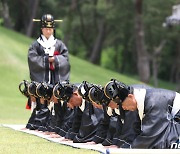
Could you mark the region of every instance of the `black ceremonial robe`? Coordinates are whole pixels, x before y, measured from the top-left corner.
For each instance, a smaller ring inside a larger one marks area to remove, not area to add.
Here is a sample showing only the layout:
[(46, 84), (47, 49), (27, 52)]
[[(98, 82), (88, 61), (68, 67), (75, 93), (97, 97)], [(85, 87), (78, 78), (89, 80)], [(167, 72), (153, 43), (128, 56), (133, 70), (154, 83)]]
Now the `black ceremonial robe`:
[(96, 133), (97, 127), (100, 121), (103, 117), (103, 111), (102, 109), (94, 108), (92, 104), (87, 102), (85, 102), (81, 104), (82, 109), (81, 107), (83, 114), (82, 112), (81, 124), (79, 128), (78, 134), (74, 137), (73, 142), (78, 143), (83, 143), (93, 141), (93, 139)]
[(120, 130), (122, 125), (120, 125), (118, 120), (118, 116), (113, 108), (112, 113), (112, 115), (110, 117), (109, 125), (106, 138), (105, 139), (102, 143), (103, 146), (108, 146), (113, 144), (113, 138), (116, 133), (117, 129), (116, 131), (117, 128), (116, 125), (117, 127), (117, 124), (119, 129), (117, 130)]
[(74, 110), (69, 108), (68, 106), (67, 108), (67, 102), (64, 102), (62, 106), (62, 110), (59, 110), (58, 114), (62, 116), (63, 117), (59, 117), (55, 120), (57, 120), (56, 127), (55, 125), (56, 129), (55, 128), (56, 132), (56, 133), (63, 137), (64, 137), (69, 130), (72, 126), (74, 118)]
[(83, 112), (82, 111), (79, 107), (75, 107), (74, 110), (74, 116), (73, 114), (74, 118), (73, 121), (72, 126), (68, 131), (65, 136), (65, 138), (73, 140), (76, 135), (78, 134), (81, 124), (82, 116)]
[[(119, 111), (119, 113), (117, 117), (118, 119), (117, 121), (116, 132), (113, 138), (113, 144), (116, 145), (121, 148), (131, 148), (131, 145), (134, 140), (139, 134), (141, 130), (141, 124), (140, 119), (138, 114), (138, 110), (134, 111), (125, 111), (123, 112), (124, 116), (123, 117)], [(140, 85), (141, 84), (135, 84), (137, 85), (132, 85), (130, 86), (134, 89), (152, 89), (152, 87), (150, 87), (144, 84)]]
[[(141, 132), (132, 143), (132, 148), (170, 148), (173, 143), (177, 142), (180, 136), (180, 119), (179, 121), (180, 113), (180, 94), (173, 91), (162, 89), (146, 89), (146, 91), (139, 90), (139, 91), (135, 90), (134, 93), (136, 99), (139, 107), (139, 114), (142, 121), (141, 126)], [(144, 96), (144, 100), (142, 100), (143, 94)]]
[[(55, 84), (59, 81), (69, 80), (70, 68), (68, 53), (68, 51), (66, 47), (62, 41), (54, 38), (53, 42), (55, 44), (51, 44), (48, 48), (48, 49), (52, 48), (54, 49), (54, 53), (53, 54), (55, 57), (54, 66), (53, 64), (49, 64), (48, 60), (49, 56), (46, 52), (45, 54), (46, 49), (44, 45), (38, 41), (39, 40), (43, 42), (43, 40), (41, 36), (40, 35), (39, 39), (32, 44), (29, 49), (28, 54), (28, 62), (30, 74), (30, 78), (32, 81), (41, 82), (45, 82), (50, 83), (54, 85)], [(35, 117), (37, 122), (37, 120), (49, 119), (44, 130), (44, 124), (42, 130), (42, 126), (41, 125), (40, 130), (47, 131), (54, 131), (55, 123), (56, 123), (55, 118), (56, 120), (55, 115), (58, 115), (58, 113), (51, 113), (55, 110), (51, 110), (50, 114), (42, 114), (43, 111), (41, 112), (40, 110), (48, 110), (48, 109), (47, 105), (44, 109), (44, 105), (43, 104), (41, 108), (41, 105), (38, 100), (37, 104), (38, 102), (39, 107), (34, 109), (35, 110), (31, 116), (31, 117), (28, 123), (27, 128), (29, 128), (29, 124), (33, 125)], [(46, 116), (51, 116), (49, 117), (44, 117)]]
[(120, 115), (118, 115), (118, 119), (117, 124), (116, 133), (113, 138), (113, 144), (116, 145), (121, 148), (131, 148), (131, 145), (134, 140), (136, 137), (140, 132), (140, 121), (137, 110), (135, 111), (125, 111), (125, 116), (123, 120)]
[(54, 80), (54, 83), (58, 83), (56, 82), (61, 81), (69, 80), (70, 68), (69, 60), (68, 55), (68, 51), (66, 47), (62, 41), (58, 40), (57, 40), (54, 46), (55, 47), (54, 56), (55, 54), (54, 70), (52, 71), (54, 75), (52, 76), (54, 77), (49, 78), (50, 68), (49, 62), (48, 59), (49, 55), (47, 54), (45, 54), (44, 47), (36, 41), (30, 46), (28, 54), (28, 62), (30, 74), (30, 77), (32, 81), (41, 82), (53, 82), (50, 80)]
[(110, 117), (112, 115), (108, 115), (106, 109), (107, 111), (106, 107), (107, 108), (104, 104), (103, 106), (104, 116), (99, 123), (96, 133), (93, 139), (93, 140), (96, 144), (101, 143), (104, 141), (107, 135), (108, 129), (109, 129)]
[[(114, 110), (109, 107), (108, 108), (104, 105), (103, 104), (104, 115), (103, 120), (102, 118), (99, 124), (95, 135), (93, 139), (94, 142), (97, 143), (102, 143), (102, 145), (107, 146), (107, 145), (111, 145), (112, 143), (113, 137), (116, 131), (117, 119), (117, 115)], [(107, 111), (108, 109), (108, 113)]]
[(46, 131), (47, 129), (46, 127), (47, 123), (50, 113), (49, 109), (47, 107), (47, 102), (46, 102), (43, 104), (40, 103), (39, 99), (36, 99), (36, 104), (37, 104), (30, 117), (26, 126), (26, 128), (30, 129), (31, 130), (35, 130)]

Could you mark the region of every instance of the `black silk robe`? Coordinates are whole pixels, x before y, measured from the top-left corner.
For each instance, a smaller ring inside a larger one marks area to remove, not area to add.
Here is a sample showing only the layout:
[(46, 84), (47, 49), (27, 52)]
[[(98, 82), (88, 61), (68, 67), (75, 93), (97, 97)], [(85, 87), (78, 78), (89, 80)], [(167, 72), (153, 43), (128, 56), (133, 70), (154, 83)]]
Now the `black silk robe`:
[(94, 108), (92, 104), (87, 102), (85, 102), (85, 107), (83, 111), (80, 112), (82, 112), (81, 117), (81, 123), (78, 124), (80, 124), (78, 134), (74, 136), (73, 141), (75, 143), (84, 143), (88, 142), (93, 141), (93, 139), (96, 133), (98, 126), (99, 123), (103, 117), (103, 110), (96, 108)]
[[(48, 61), (49, 55), (45, 54), (44, 47), (36, 41), (30, 46), (28, 53), (28, 63), (30, 75), (30, 79), (33, 81), (40, 82), (46, 82), (50, 83), (54, 85), (55, 84), (59, 81), (62, 81), (69, 80), (70, 68), (68, 53), (68, 51), (66, 47), (62, 41), (59, 40), (58, 39), (54, 45), (55, 48), (54, 53), (55, 60), (54, 63), (54, 69), (50, 69), (49, 59)], [(32, 129), (36, 129), (44, 131), (55, 131), (56, 122), (56, 118), (60, 111), (55, 110), (55, 116), (52, 112), (52, 109), (50, 112), (47, 105), (45, 106), (40, 103), (39, 99), (36, 99), (37, 106), (34, 110), (30, 118), (26, 127), (27, 128)]]
[[(48, 59), (49, 55), (45, 54), (44, 49), (36, 40), (30, 47), (29, 49), (28, 56), (28, 62), (30, 74), (30, 77), (32, 81), (41, 82), (48, 82), (50, 81), (49, 76), (50, 66), (49, 68), (49, 63)], [(55, 46), (55, 53), (54, 51), (55, 57), (54, 67), (55, 69), (53, 70), (54, 76), (54, 82), (57, 83), (58, 81), (62, 81), (69, 80), (70, 66), (69, 62), (68, 51), (66, 47), (62, 41), (58, 40), (57, 39)]]
[[(173, 91), (162, 89), (146, 89), (146, 92), (144, 102), (144, 115), (142, 119), (141, 128), (141, 132), (132, 143), (132, 148), (170, 148), (173, 143), (177, 142), (180, 136), (180, 119), (179, 121), (180, 114), (180, 110), (177, 110), (175, 116), (172, 116), (172, 111), (174, 103), (175, 96), (178, 94)], [(178, 99), (178, 103), (180, 103)]]

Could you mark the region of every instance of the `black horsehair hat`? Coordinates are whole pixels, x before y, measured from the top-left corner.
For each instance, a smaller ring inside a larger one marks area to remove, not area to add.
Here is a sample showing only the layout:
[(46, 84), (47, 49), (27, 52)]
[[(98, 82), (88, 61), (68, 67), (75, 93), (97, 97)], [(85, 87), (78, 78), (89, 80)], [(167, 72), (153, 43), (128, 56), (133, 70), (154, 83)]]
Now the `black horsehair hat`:
[(83, 81), (78, 88), (78, 94), (84, 99), (89, 101), (89, 99), (88, 95), (89, 91), (93, 86), (93, 84), (86, 81)]
[(71, 97), (72, 96), (74, 91), (76, 91), (78, 87), (77, 86), (76, 84), (72, 84), (68, 82), (70, 81), (62, 81), (64, 82), (59, 82), (54, 86), (53, 91), (53, 96), (58, 99), (64, 101), (68, 102)]
[(41, 22), (41, 28), (55, 28), (55, 23), (57, 22), (61, 22), (64, 20), (54, 20), (54, 17), (50, 14), (44, 14), (41, 19), (33, 19), (34, 22)]
[(128, 94), (132, 93), (132, 88), (129, 86), (123, 83), (118, 81), (115, 79), (111, 79), (111, 81), (110, 81), (105, 85), (104, 89), (104, 93), (106, 96), (107, 97), (110, 99), (115, 100), (117, 99), (121, 102), (123, 102), (128, 95)]
[(89, 95), (88, 93), (89, 98), (91, 101), (92, 102), (96, 102), (97, 104), (101, 104), (102, 105), (103, 104), (107, 106), (108, 106), (109, 102), (110, 104), (110, 100), (104, 93), (104, 89), (103, 91), (104, 88), (103, 87), (99, 85), (99, 86), (94, 85), (89, 91)]

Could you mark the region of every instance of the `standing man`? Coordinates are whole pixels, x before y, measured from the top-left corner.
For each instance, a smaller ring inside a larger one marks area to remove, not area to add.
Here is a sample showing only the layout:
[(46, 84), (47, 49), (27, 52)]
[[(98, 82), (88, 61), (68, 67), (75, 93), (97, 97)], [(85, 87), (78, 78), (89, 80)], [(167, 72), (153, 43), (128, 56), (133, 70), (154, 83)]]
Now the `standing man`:
[(60, 40), (59, 40), (54, 37), (55, 31), (55, 22), (53, 16), (49, 14), (46, 14), (42, 16), (41, 23), (41, 34), (37, 40), (30, 46), (28, 54), (28, 62), (30, 74), (30, 77), (32, 81), (41, 82), (48, 82), (52, 84), (54, 84), (58, 82), (58, 81), (62, 81), (69, 80), (70, 68), (68, 53), (68, 50), (64, 43)]
[[(30, 47), (28, 53), (28, 63), (31, 81), (41, 82), (45, 82), (54, 85), (58, 82), (62, 81), (69, 80), (70, 70), (70, 66), (68, 54), (68, 50), (64, 43), (62, 41), (55, 38), (55, 22), (54, 17), (50, 14), (47, 14), (43, 15), (40, 21), (41, 23), (41, 27), (40, 31), (41, 33), (39, 37)], [(31, 97), (31, 103), (33, 103), (37, 104), (36, 107), (36, 111), (32, 115), (26, 127), (26, 128), (33, 129), (39, 129), (44, 131), (48, 129), (47, 128), (45, 121), (47, 121), (47, 119), (53, 119), (54, 113), (54, 107), (57, 105), (54, 105), (52, 109), (49, 109), (53, 111), (52, 113), (51, 111), (50, 117), (44, 117), (45, 116), (49, 115), (48, 112), (49, 111), (47, 107), (48, 103), (46, 100), (40, 99), (33, 97)], [(47, 114), (41, 114), (44, 118), (37, 116), (38, 112), (37, 111), (47, 112)], [(41, 119), (46, 119), (43, 123)], [(38, 126), (37, 128), (37, 124), (38, 122)], [(51, 122), (54, 123), (56, 122)]]

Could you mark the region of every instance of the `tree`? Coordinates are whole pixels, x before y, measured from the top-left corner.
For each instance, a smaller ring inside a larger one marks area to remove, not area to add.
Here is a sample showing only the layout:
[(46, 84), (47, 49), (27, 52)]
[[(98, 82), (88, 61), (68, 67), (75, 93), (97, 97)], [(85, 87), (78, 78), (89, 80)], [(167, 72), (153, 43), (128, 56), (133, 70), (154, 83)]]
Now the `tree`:
[(147, 83), (149, 82), (150, 76), (150, 65), (149, 63), (150, 59), (149, 59), (147, 51), (145, 46), (144, 27), (142, 19), (143, 12), (142, 11), (143, 0), (135, 0), (135, 31), (136, 45), (137, 59), (137, 63), (138, 73), (141, 81)]
[(10, 15), (9, 14), (9, 6), (7, 0), (1, 0), (2, 8), (2, 14), (4, 22), (4, 26), (10, 29), (14, 28), (13, 27), (13, 26)]
[(67, 16), (66, 27), (64, 39), (64, 43), (68, 46), (68, 43), (70, 38), (72, 34), (72, 24), (74, 17), (73, 19), (75, 12), (75, 11), (77, 8), (77, 0), (71, 0), (71, 3), (67, 13)]
[(176, 90), (179, 91), (180, 91), (180, 41), (179, 37), (177, 37), (176, 46), (175, 53), (175, 57), (173, 58), (173, 62), (171, 68), (170, 74), (170, 78), (171, 82), (175, 82), (176, 84)]
[(166, 40), (162, 40), (158, 47), (156, 47), (155, 46), (154, 51), (151, 57), (152, 64), (152, 68), (153, 74), (152, 72), (154, 82), (154, 86), (157, 87), (158, 87), (158, 77), (159, 65), (159, 61), (158, 60), (161, 55), (162, 50), (166, 42)]
[(94, 43), (90, 58), (90, 61), (95, 64), (100, 64), (100, 60), (101, 54), (103, 43), (105, 39), (106, 33), (106, 23), (104, 19), (101, 19), (98, 26), (98, 33)]
[(32, 8), (27, 11), (29, 11), (28, 18), (29, 16), (29, 20), (26, 22), (28, 23), (26, 27), (26, 35), (30, 37), (31, 35), (32, 37), (33, 27), (33, 18), (37, 17), (36, 16), (39, 3), (39, 0), (29, 0), (28, 3), (29, 3), (28, 8)]

